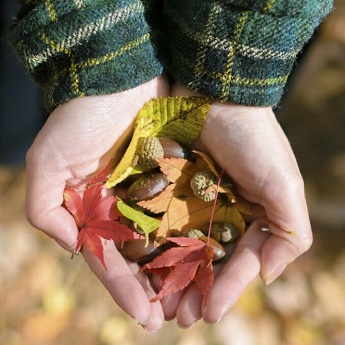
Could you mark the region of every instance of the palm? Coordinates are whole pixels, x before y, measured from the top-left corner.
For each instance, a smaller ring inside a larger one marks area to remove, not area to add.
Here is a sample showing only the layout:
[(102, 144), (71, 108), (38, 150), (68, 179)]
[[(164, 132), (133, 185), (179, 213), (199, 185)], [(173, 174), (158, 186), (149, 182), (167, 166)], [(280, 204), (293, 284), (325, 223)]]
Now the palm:
[[(149, 99), (167, 95), (167, 87), (162, 79), (157, 78), (134, 89), (118, 94), (78, 99), (69, 102), (56, 109), (51, 115), (29, 151), (27, 158), (27, 216), (30, 222), (38, 228), (43, 230), (65, 248), (73, 252), (76, 244), (78, 230), (72, 216), (61, 206), (64, 188), (70, 185), (82, 192), (85, 183), (113, 157), (123, 149), (124, 142), (129, 139), (134, 119), (140, 109)], [(151, 331), (156, 331), (161, 327), (164, 317), (160, 304), (156, 303), (151, 305), (149, 300), (154, 294), (147, 278), (143, 273), (139, 274), (137, 265), (127, 263), (117, 251), (113, 243), (109, 242), (105, 247), (105, 260), (108, 268), (106, 272), (96, 258), (84, 249), (83, 254), (91, 268), (103, 283), (119, 306), (141, 323), (147, 323), (146, 328)]]
[[(214, 322), (221, 318), (232, 306), (249, 283), (260, 274), (267, 284), (281, 273), (286, 266), (311, 245), (311, 230), (304, 195), (303, 182), (291, 148), (272, 111), (268, 108), (253, 108), (223, 103), (216, 103), (211, 107), (198, 143), (201, 147), (209, 152), (218, 163), (222, 166), (235, 182), (241, 195), (251, 202), (261, 206), (264, 214), (254, 220), (242, 238), (230, 260), (217, 269), (217, 274), (208, 306), (203, 310), (200, 293), (193, 287), (177, 296), (162, 301), (164, 308), (171, 316), (175, 314), (181, 325), (188, 326), (201, 317), (210, 322)], [(191, 95), (190, 91), (181, 86), (172, 91), (177, 95)], [(260, 231), (260, 227), (269, 227), (271, 235)], [(283, 229), (292, 229), (297, 232), (294, 237)]]

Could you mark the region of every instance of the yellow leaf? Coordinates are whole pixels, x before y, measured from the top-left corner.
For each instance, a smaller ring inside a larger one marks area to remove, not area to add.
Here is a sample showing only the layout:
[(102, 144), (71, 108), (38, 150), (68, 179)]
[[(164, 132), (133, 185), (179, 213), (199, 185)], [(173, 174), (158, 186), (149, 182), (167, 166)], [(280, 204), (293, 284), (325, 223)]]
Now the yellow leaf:
[(130, 143), (123, 157), (106, 183), (107, 188), (113, 187), (124, 180), (130, 175), (139, 172), (134, 163), (137, 144), (140, 137), (157, 136), (166, 137), (188, 146), (198, 137), (204, 123), (206, 115), (211, 105), (209, 98), (201, 97), (168, 97), (150, 100), (141, 110), (135, 123), (134, 132)]

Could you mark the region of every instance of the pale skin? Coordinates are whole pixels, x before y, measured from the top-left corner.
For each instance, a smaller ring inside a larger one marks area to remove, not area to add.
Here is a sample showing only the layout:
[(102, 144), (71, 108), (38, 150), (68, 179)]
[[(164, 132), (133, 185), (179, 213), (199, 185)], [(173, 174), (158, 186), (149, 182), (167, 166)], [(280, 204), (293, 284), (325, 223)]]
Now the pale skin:
[[(228, 312), (251, 281), (259, 275), (268, 284), (278, 277), (286, 266), (307, 250), (313, 241), (304, 192), (303, 182), (293, 153), (286, 137), (276, 120), (271, 108), (256, 108), (224, 103), (214, 103), (209, 112), (199, 140), (199, 145), (209, 152), (235, 181), (242, 196), (251, 202), (262, 206), (265, 214), (254, 221), (239, 243), (230, 260), (217, 268), (217, 273), (208, 307), (203, 307), (200, 292), (193, 286), (155, 303), (149, 301), (155, 294), (154, 289), (145, 273), (138, 273), (140, 267), (123, 259), (111, 241), (105, 244), (105, 259), (108, 270), (87, 250), (83, 250), (84, 258), (119, 306), (152, 333), (161, 329), (165, 319), (176, 319), (180, 327), (188, 327), (201, 318), (210, 323), (218, 321)], [(103, 167), (123, 146), (124, 142), (129, 140), (134, 120), (140, 108), (150, 99), (170, 94), (170, 88), (163, 78), (156, 78), (138, 87), (118, 94), (77, 99), (68, 102), (55, 109), (34, 142), (27, 155), (27, 217), (30, 223), (53, 238), (68, 251), (74, 252), (78, 231), (73, 218), (61, 205), (65, 186), (72, 186), (82, 191), (87, 180)], [(171, 91), (172, 95), (192, 95), (191, 91), (183, 87), (174, 87)], [(269, 227), (270, 233), (261, 232), (261, 227)], [(281, 229), (295, 230), (294, 236)]]

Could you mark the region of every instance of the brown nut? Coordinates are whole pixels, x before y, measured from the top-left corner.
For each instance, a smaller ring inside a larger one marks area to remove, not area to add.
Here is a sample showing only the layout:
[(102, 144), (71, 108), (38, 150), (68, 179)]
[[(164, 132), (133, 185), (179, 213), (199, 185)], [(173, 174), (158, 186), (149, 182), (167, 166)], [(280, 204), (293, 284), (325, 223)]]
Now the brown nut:
[(169, 242), (157, 247), (154, 245), (153, 241), (149, 240), (147, 247), (145, 239), (131, 239), (120, 244), (118, 248), (121, 254), (126, 258), (141, 265), (143, 265), (154, 260), (158, 256), (162, 254), (166, 250), (176, 246), (176, 244), (172, 242)]
[(209, 239), (209, 246), (214, 250), (213, 259), (211, 260), (216, 261), (217, 261), (223, 258), (226, 254), (224, 247), (218, 242), (212, 238), (208, 239), (208, 237), (206, 236), (204, 236), (199, 239), (205, 243), (207, 243)]
[(159, 141), (163, 148), (164, 156), (164, 158), (183, 158), (187, 159), (189, 155), (189, 150), (184, 146), (180, 144), (176, 141), (172, 139), (166, 138), (162, 138), (158, 137)]
[(214, 250), (213, 261), (217, 261), (224, 257), (226, 254), (224, 247), (218, 242), (214, 239), (212, 238), (208, 239), (201, 230), (195, 229), (189, 229), (185, 234), (186, 237), (191, 238), (197, 238), (206, 243), (208, 242), (210, 247)]
[(126, 241), (121, 245), (120, 250), (121, 254), (126, 258), (132, 261), (140, 264), (144, 264), (151, 261), (157, 256), (162, 253), (163, 248), (159, 247), (155, 247), (152, 241), (149, 241), (148, 246), (146, 246), (146, 239), (132, 239), (127, 241)]
[[(218, 242), (221, 243), (230, 243), (234, 241), (240, 236), (241, 232), (231, 223), (220, 223), (216, 222), (212, 224), (210, 236)], [(202, 232), (206, 235), (207, 235), (209, 226), (208, 224), (201, 228)]]
[(163, 173), (155, 172), (154, 173), (146, 174), (142, 176), (138, 179), (132, 183), (132, 185), (128, 188), (127, 193), (127, 198), (129, 202), (141, 201), (152, 197), (164, 190), (169, 184), (168, 180)]

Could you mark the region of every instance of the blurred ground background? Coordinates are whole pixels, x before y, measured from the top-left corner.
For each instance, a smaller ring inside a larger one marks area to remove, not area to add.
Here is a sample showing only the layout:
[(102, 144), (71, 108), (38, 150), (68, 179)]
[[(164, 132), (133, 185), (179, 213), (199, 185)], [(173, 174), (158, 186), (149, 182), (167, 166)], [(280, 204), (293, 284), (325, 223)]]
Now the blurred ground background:
[[(297, 69), (289, 83), (286, 96), (277, 113), (294, 149), (304, 176), (314, 233), (314, 244), (310, 251), (293, 263), (275, 283), (266, 288), (259, 279), (253, 283), (230, 313), (216, 325), (206, 325), (201, 321), (188, 330), (180, 330), (174, 321), (168, 322), (162, 331), (155, 335), (146, 334), (136, 323), (115, 306), (108, 294), (88, 269), (80, 257), (71, 260), (69, 254), (60, 249), (55, 243), (28, 225), (24, 215), (25, 170), (21, 164), (2, 160), (0, 167), (0, 344), (13, 345), (53, 345), (72, 344), (95, 345), (143, 345), (147, 344), (184, 345), (345, 345), (345, 1), (339, 0), (336, 4), (336, 9), (322, 26), (300, 61)], [(10, 145), (13, 137), (5, 141), (3, 132), (1, 142)]]

